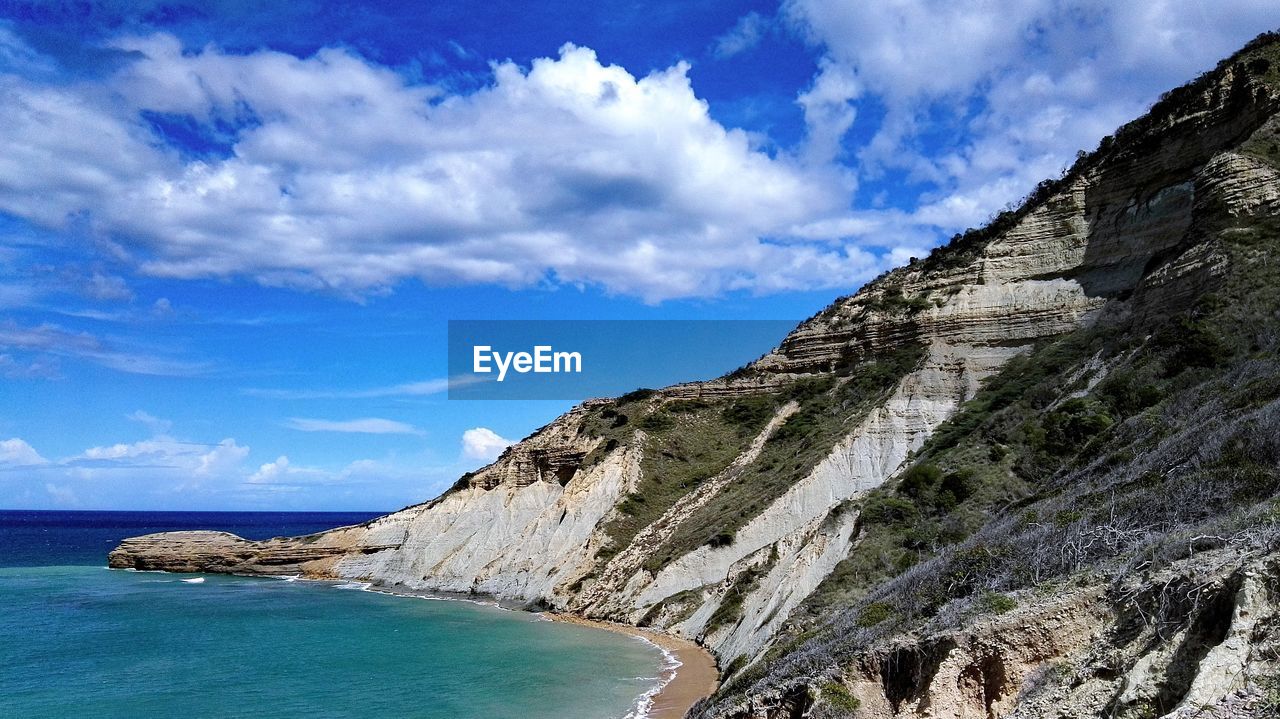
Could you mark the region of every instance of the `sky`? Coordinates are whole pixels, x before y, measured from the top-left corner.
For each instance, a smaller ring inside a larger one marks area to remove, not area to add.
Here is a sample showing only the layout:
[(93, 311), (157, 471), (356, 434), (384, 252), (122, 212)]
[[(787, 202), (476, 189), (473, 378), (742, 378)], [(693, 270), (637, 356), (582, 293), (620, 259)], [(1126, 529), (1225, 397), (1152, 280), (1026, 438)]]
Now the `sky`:
[(449, 319), (802, 319), (884, 271), (1005, 209), (1160, 97), (1277, 23), (1274, 1), (1104, 3), (1098, 0), (637, 2), (24, 2), (0, 0), (0, 508), (392, 510), (431, 497), (574, 404), (572, 400), (451, 401), (446, 398), (446, 326)]

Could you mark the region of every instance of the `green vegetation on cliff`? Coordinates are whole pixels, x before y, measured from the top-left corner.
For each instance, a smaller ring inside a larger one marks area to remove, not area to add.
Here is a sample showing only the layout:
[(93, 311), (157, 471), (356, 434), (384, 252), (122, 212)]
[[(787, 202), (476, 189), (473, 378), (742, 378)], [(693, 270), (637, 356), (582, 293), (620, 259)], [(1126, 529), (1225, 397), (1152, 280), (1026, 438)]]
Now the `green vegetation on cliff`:
[(799, 409), (767, 438), (758, 457), (746, 466), (718, 494), (678, 526), (662, 546), (649, 553), (644, 566), (651, 571), (702, 545), (723, 546), (733, 543), (735, 532), (803, 477), (875, 406), (883, 402), (902, 377), (918, 366), (924, 349), (912, 344), (873, 359), (847, 365), (838, 374), (798, 378), (779, 391), (717, 399), (666, 399), (648, 390), (636, 391), (591, 411), (581, 427), (584, 433), (602, 439), (598, 447), (584, 459), (585, 468), (599, 461), (605, 454), (642, 437), (639, 447), (641, 476), (636, 488), (622, 500), (615, 515), (603, 527), (612, 542), (598, 553), (597, 560), (606, 562), (672, 507), (679, 499), (727, 469), (785, 403), (795, 402)]
[[(637, 430), (643, 433), (640, 464), (641, 478), (634, 491), (624, 498), (615, 517), (605, 525), (605, 531), (614, 542), (597, 556), (605, 561), (630, 542), (638, 532), (660, 517), (683, 496), (723, 470), (744, 450), (750, 441), (763, 427), (771, 412), (754, 412), (744, 415), (733, 401), (671, 400), (664, 402), (642, 392), (624, 396), (610, 405), (594, 410), (584, 423), (584, 431), (604, 439), (599, 449), (585, 460), (595, 462), (605, 452), (634, 440)], [(772, 402), (767, 396), (762, 403), (771, 410)]]
[[(849, 367), (843, 376), (828, 375), (797, 380), (775, 398), (780, 403), (795, 401), (800, 408), (766, 440), (759, 456), (736, 478), (689, 519), (682, 523), (668, 541), (647, 559), (646, 566), (653, 570), (700, 546), (731, 542), (737, 531), (811, 471), (856, 424), (865, 418), (870, 409), (882, 403), (902, 378), (918, 366), (923, 356), (923, 348), (913, 344)], [(739, 410), (740, 414), (755, 414), (758, 410)]]
[[(1041, 342), (986, 380), (979, 392), (931, 436), (894, 480), (831, 511), (860, 513), (849, 554), (807, 599), (763, 658), (736, 662), (726, 684), (700, 715), (736, 716), (745, 694), (817, 716), (857, 715), (836, 689), (847, 676), (884, 684), (885, 697), (895, 708), (908, 697), (921, 700), (951, 633), (979, 616), (1012, 612), (1054, 588), (1091, 587), (1107, 602), (1117, 642), (1128, 641), (1151, 626), (1156, 644), (1187, 634), (1164, 675), (1153, 677), (1152, 696), (1128, 707), (1118, 695), (1105, 700), (1107, 716), (1154, 716), (1170, 712), (1186, 695), (1197, 663), (1211, 645), (1193, 647), (1196, 622), (1216, 622), (1213, 632), (1226, 632), (1238, 584), (1211, 595), (1197, 579), (1141, 597), (1118, 590), (1128, 579), (1141, 583), (1206, 552), (1222, 557), (1273, 556), (1280, 548), (1280, 265), (1274, 177), (1226, 153), (1238, 153), (1280, 168), (1280, 36), (1268, 33), (1187, 86), (1167, 93), (1148, 115), (1127, 125), (1077, 162), (1064, 179), (1111, 171), (1099, 181), (1130, 182), (1137, 198), (1194, 177), (1196, 205), (1188, 226), (1179, 227), (1126, 290), (1106, 289), (1107, 305), (1092, 325)], [(1025, 214), (1064, 186), (1055, 180), (1041, 185), (1023, 207), (998, 216), (991, 226), (960, 235), (911, 271), (946, 272), (965, 266)], [(1093, 666), (1046, 676), (1044, 682), (1123, 679), (1122, 669)], [(1160, 152), (1174, 169), (1140, 183), (1134, 168)], [(1203, 139), (1210, 120), (1222, 132), (1213, 145)], [(1137, 231), (1119, 242), (1149, 241)], [(1213, 192), (1220, 181), (1232, 198)], [(1217, 175), (1199, 170), (1228, 167)]]
[(1231, 267), (1222, 280), (1182, 306), (1086, 328), (1045, 343), (1008, 364), (932, 436), (897, 480), (854, 501), (862, 512), (855, 548), (803, 605), (795, 630), (759, 662), (732, 680), (739, 688), (773, 675), (786, 676), (789, 656), (836, 663), (880, 638), (924, 623), (950, 625), (973, 613), (1001, 613), (1018, 604), (1008, 593), (1043, 586), (1081, 573), (1120, 577), (1136, 570), (1149, 573), (1196, 552), (1220, 546), (1280, 545), (1280, 276), (1280, 266), (1272, 256), (1280, 241), (1280, 220), (1247, 217), (1219, 227), (1211, 240)]

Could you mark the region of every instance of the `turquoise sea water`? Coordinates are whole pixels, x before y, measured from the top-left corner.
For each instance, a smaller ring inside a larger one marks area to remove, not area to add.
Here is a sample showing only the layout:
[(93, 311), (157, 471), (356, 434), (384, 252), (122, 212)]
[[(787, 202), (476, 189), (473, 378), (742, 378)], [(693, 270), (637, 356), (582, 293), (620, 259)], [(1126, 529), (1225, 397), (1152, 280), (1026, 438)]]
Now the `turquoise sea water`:
[[(393, 597), (332, 583), (106, 570), (104, 554), (89, 553), (136, 531), (138, 521), (150, 527), (192, 528), (197, 515), (112, 516), (58, 518), (49, 513), (0, 512), (0, 717), (276, 717), (567, 718), (623, 717), (633, 713), (638, 696), (655, 687), (663, 659), (658, 649), (622, 635), (542, 620), (534, 615), (463, 602)], [(206, 526), (262, 536), (308, 531), (358, 520), (309, 514), (305, 530), (285, 514), (263, 519), (229, 515)]]

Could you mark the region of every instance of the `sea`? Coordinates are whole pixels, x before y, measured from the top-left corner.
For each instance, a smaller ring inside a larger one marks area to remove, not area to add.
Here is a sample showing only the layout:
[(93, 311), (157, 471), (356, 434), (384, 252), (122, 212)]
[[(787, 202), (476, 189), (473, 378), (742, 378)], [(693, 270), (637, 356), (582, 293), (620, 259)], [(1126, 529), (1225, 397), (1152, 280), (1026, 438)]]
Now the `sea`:
[(105, 557), (122, 538), (158, 531), (200, 529), (224, 530), (252, 539), (302, 534), (362, 522), (373, 514), (349, 513), (0, 511), (0, 717), (96, 719), (247, 718), (593, 719), (642, 717), (672, 661), (653, 645), (622, 634), (546, 620), (535, 614), (467, 601), (390, 596), (355, 583), (110, 570)]

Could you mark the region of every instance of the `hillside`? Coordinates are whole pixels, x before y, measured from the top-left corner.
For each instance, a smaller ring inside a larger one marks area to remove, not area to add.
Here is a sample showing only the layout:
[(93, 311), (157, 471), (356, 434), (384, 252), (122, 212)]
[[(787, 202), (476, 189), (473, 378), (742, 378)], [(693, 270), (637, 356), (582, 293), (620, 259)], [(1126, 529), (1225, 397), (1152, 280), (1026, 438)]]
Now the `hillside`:
[(1267, 34), (1120, 129), (1058, 179), (1042, 183), (1018, 209), (869, 284), (796, 327), (771, 354), (722, 379), (586, 402), (539, 430), (435, 500), (356, 526), (305, 537), (252, 542), (219, 532), (154, 535), (125, 541), (109, 558), (113, 567), (341, 577), (424, 590), (481, 593), (580, 615), (648, 626), (693, 639), (714, 651), (726, 676), (721, 691), (693, 712), (704, 717), (899, 716), (1191, 716), (1269, 716), (1279, 704), (1280, 559), (1280, 329), (1280, 37)]

